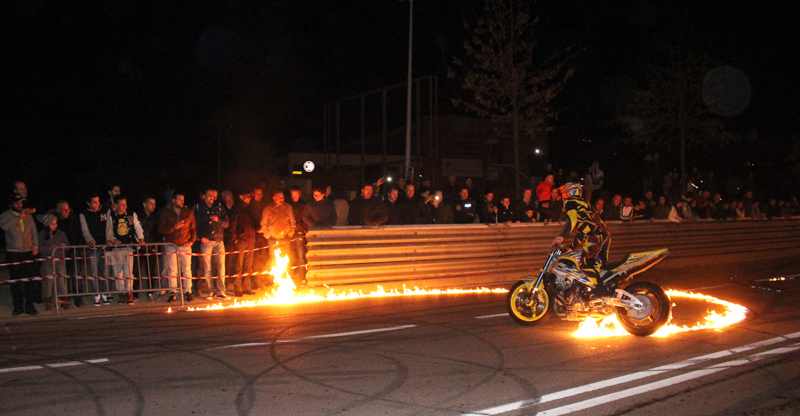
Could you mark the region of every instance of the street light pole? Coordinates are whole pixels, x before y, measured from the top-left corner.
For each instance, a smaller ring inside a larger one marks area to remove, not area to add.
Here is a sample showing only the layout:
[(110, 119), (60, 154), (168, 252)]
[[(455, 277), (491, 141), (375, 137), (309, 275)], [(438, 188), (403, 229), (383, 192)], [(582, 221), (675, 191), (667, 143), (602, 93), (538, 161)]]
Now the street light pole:
[(217, 128), (218, 142), (218, 183), (217, 190), (221, 193), (221, 126), (218, 122), (214, 120), (210, 120), (211, 123), (215, 124)]
[(410, 168), (411, 146), (412, 94), (412, 55), (413, 25), (413, 0), (409, 0), (409, 33), (408, 56), (407, 94), (407, 106), (406, 129), (405, 165), (405, 169), (402, 177), (407, 178)]

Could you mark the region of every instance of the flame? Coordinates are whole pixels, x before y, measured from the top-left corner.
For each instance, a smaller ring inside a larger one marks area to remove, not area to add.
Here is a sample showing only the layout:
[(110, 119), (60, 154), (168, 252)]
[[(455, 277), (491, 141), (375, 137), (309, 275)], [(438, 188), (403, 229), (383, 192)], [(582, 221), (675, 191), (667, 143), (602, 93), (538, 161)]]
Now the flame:
[(507, 293), (508, 289), (502, 288), (446, 289), (421, 289), (417, 287), (408, 290), (404, 284), (402, 290), (394, 290), (386, 291), (382, 286), (378, 285), (376, 290), (368, 293), (360, 291), (337, 291), (330, 289), (325, 293), (319, 294), (312, 290), (307, 293), (296, 293), (296, 286), (288, 274), (289, 256), (281, 256), (281, 251), (276, 248), (275, 253), (276, 264), (268, 273), (274, 277), (274, 286), (272, 290), (257, 300), (246, 300), (234, 299), (233, 303), (225, 304), (219, 303), (202, 307), (188, 307), (187, 311), (203, 311), (262, 306), (269, 305), (284, 305), (324, 301), (334, 301), (361, 298), (438, 295), (481, 293)]
[[(685, 298), (704, 301), (726, 308), (722, 314), (712, 310), (708, 311), (703, 323), (698, 322), (695, 326), (690, 327), (671, 324), (665, 325), (652, 336), (664, 337), (675, 333), (708, 329), (720, 329), (745, 320), (748, 309), (743, 306), (716, 298), (712, 296), (674, 290), (666, 290), (666, 294), (672, 299), (677, 298)], [(578, 329), (573, 335), (580, 338), (601, 337), (625, 335), (629, 335), (618, 322), (616, 315), (611, 315), (599, 320), (588, 318), (580, 324)]]

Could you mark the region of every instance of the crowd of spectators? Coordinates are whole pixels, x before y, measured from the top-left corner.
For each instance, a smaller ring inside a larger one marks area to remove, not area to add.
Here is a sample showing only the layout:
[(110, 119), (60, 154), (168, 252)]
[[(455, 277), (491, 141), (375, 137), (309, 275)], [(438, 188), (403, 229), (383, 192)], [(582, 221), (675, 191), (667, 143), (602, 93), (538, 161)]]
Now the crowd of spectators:
[[(333, 226), (364, 226), (425, 224), (512, 223), (556, 222), (564, 220), (563, 204), (558, 187), (567, 182), (582, 182), (585, 197), (605, 221), (671, 221), (771, 219), (800, 215), (797, 198), (756, 200), (752, 189), (746, 189), (740, 196), (723, 198), (713, 173), (694, 170), (684, 190), (674, 170), (661, 176), (657, 168), (658, 154), (646, 156), (641, 195), (611, 194), (605, 187), (605, 175), (596, 161), (581, 176), (575, 171), (553, 170), (549, 162), (520, 195), (498, 194), (490, 189), (478, 189), (468, 177), (462, 183), (452, 174), (445, 185), (435, 189), (426, 178), (417, 185), (383, 178), (362, 184), (352, 201), (345, 190), (322, 186), (313, 187), (309, 201), (304, 200), (301, 187), (289, 187), (283, 178), (276, 189), (267, 190), (264, 182), (236, 194), (228, 190), (203, 189), (193, 207), (186, 205), (186, 193), (173, 190), (166, 191), (161, 209), (156, 198), (149, 195), (134, 201), (121, 194), (119, 185), (110, 186), (107, 195), (91, 194), (77, 213), (67, 200), (61, 200), (51, 209), (41, 210), (29, 199), (26, 184), (18, 180), (9, 199), (9, 209), (0, 215), (0, 224), (5, 234), (8, 267), (12, 280), (37, 276), (55, 277), (39, 281), (10, 284), (15, 314), (37, 314), (34, 303), (44, 302), (49, 309), (56, 301), (79, 307), (83, 305), (81, 293), (87, 293), (81, 280), (63, 278), (77, 273), (118, 278), (109, 282), (102, 279), (88, 279), (95, 306), (110, 304), (109, 290), (119, 293), (118, 303), (131, 304), (137, 300), (134, 291), (150, 289), (149, 298), (159, 292), (171, 302), (181, 295), (188, 302), (196, 296), (221, 299), (252, 294), (273, 284), (259, 271), (268, 270), (272, 250), (265, 249), (278, 247), (291, 258), (291, 276), (297, 285), (305, 285), (305, 236), (308, 231)], [(89, 245), (80, 272), (74, 261), (29, 261), (52, 255), (53, 247)], [(72, 293), (72, 302), (52, 297), (54, 284), (58, 293)], [(176, 275), (182, 278), (183, 293), (179, 293)], [(133, 261), (158, 256), (162, 261)], [(660, 192), (655, 192), (659, 175), (662, 179)], [(203, 277), (193, 284), (192, 276)], [(167, 243), (159, 249), (152, 244)]]

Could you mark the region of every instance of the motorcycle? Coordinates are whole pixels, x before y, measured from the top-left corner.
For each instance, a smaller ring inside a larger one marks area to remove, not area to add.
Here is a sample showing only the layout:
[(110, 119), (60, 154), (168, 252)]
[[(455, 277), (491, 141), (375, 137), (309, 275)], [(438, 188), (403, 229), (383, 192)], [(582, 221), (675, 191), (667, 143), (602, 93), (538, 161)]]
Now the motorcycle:
[(508, 295), (507, 304), (509, 314), (518, 323), (524, 325), (535, 325), (546, 322), (553, 314), (563, 319), (574, 321), (582, 321), (589, 317), (599, 319), (616, 313), (619, 322), (626, 331), (637, 336), (650, 336), (671, 320), (671, 300), (660, 286), (647, 282), (635, 282), (621, 288), (632, 277), (653, 267), (669, 254), (668, 249), (663, 249), (629, 254), (621, 263), (603, 265), (595, 285), (580, 268), (583, 250), (567, 250), (555, 245), (538, 276), (529, 276), (513, 285)]

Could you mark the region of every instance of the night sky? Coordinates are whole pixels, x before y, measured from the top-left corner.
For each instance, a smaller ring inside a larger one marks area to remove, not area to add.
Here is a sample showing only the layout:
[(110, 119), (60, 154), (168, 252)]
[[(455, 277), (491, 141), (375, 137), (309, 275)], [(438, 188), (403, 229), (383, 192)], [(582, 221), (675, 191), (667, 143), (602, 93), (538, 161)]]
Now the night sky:
[[(130, 195), (157, 194), (172, 186), (193, 191), (206, 184), (217, 184), (217, 139), (222, 139), (223, 187), (241, 187), (242, 178), (286, 174), (280, 157), (291, 150), (320, 151), (322, 146), (322, 110), (324, 103), (406, 80), (408, 3), (395, 0), (287, 0), (265, 1), (221, 0), (72, 0), (68, 1), (18, 0), (0, 2), (4, 40), (2, 44), (3, 98), (4, 102), (2, 184), (19, 178), (27, 182), (33, 196), (47, 205), (62, 197), (78, 204), (88, 192), (104, 192), (108, 183), (117, 182)], [(720, 63), (740, 70), (749, 80), (752, 96), (741, 114), (725, 118), (726, 125), (743, 139), (734, 145), (690, 152), (689, 163), (729, 176), (754, 171), (765, 193), (798, 188), (785, 157), (798, 133), (798, 3), (782, 1), (731, 1), (700, 6), (688, 1), (540, 1), (532, 8), (540, 13), (543, 39), (573, 42), (585, 50), (574, 60), (575, 76), (554, 103), (565, 109), (549, 136), (550, 158), (557, 167), (581, 168), (597, 158), (620, 188), (633, 186), (622, 177), (649, 151), (660, 150), (665, 165), (677, 167), (677, 149), (632, 146), (621, 141), (628, 133), (611, 121), (616, 116), (608, 90), (615, 80), (627, 79), (644, 86), (642, 64), (653, 58), (654, 46), (674, 16), (687, 16), (697, 40)], [(463, 55), (463, 19), (473, 19), (483, 10), (480, 0), (416, 1), (415, 6), (414, 76), (439, 76), (440, 115), (463, 114), (449, 105), (451, 98), (464, 96), (457, 83), (446, 78), (450, 57)]]

